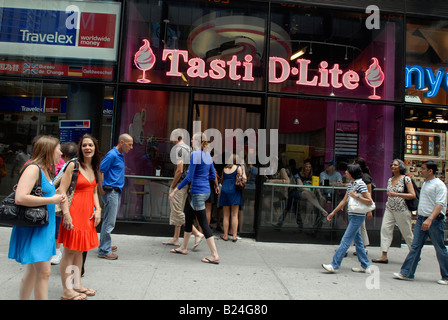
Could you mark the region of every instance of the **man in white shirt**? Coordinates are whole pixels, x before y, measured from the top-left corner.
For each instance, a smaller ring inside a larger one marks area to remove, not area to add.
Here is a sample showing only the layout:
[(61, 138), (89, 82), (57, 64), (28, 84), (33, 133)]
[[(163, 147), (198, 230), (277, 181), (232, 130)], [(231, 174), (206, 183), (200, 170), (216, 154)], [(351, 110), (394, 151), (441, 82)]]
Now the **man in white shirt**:
[(400, 273), (394, 273), (394, 278), (402, 280), (414, 280), (415, 271), (420, 260), (421, 250), (429, 236), (435, 248), (442, 278), (438, 283), (442, 285), (448, 285), (448, 252), (444, 244), (444, 233), (446, 218), (445, 219), (447, 204), (447, 189), (444, 183), (439, 179), (434, 176), (437, 171), (437, 164), (433, 161), (427, 161), (422, 164), (420, 171), (421, 176), (426, 179), (421, 189), (418, 208), (418, 218), (414, 228), (414, 238), (411, 247), (411, 249), (402, 266)]

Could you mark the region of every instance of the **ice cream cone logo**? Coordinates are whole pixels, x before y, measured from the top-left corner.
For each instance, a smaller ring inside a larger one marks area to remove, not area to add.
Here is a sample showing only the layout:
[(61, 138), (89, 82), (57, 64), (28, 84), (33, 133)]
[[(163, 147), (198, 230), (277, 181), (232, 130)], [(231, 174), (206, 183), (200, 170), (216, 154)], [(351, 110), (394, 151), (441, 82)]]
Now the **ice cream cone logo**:
[(374, 99), (379, 99), (382, 97), (377, 95), (376, 94), (376, 88), (382, 85), (383, 82), (385, 78), (384, 74), (378, 62), (378, 59), (374, 57), (372, 60), (373, 62), (365, 73), (365, 80), (366, 84), (372, 88), (373, 88), (373, 95), (371, 95), (367, 98)]
[(145, 74), (146, 71), (151, 69), (154, 65), (156, 61), (156, 58), (150, 46), (149, 40), (145, 39), (144, 40), (144, 45), (140, 47), (139, 51), (135, 54), (134, 58), (134, 62), (138, 69), (142, 70), (143, 74), (142, 78), (137, 80), (138, 82), (147, 83), (152, 82), (148, 79), (146, 79)]

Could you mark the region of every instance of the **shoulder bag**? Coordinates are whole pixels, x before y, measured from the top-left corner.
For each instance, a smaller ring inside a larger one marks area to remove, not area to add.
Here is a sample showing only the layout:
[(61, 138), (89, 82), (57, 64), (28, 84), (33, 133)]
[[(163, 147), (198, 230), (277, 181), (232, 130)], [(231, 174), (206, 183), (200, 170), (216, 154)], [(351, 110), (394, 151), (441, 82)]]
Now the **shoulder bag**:
[[(37, 227), (46, 225), (49, 223), (47, 206), (45, 205), (34, 207), (30, 207), (18, 205), (15, 202), (15, 192), (17, 187), (17, 183), (13, 188), (13, 192), (4, 199), (0, 207), (0, 222), (10, 226), (31, 227)], [(39, 169), (39, 179), (37, 184), (33, 188), (30, 194), (34, 196), (43, 197), (42, 184), (42, 175), (40, 167)], [(25, 166), (20, 173), (18, 181), (19, 181), (22, 174), (29, 165), (38, 165), (32, 163)]]
[[(373, 199), (371, 205), (367, 205), (360, 201), (360, 200), (349, 195), (348, 198), (349, 198), (348, 203), (348, 212), (359, 213), (366, 213), (375, 210), (376, 206), (374, 201), (373, 203)], [(356, 184), (354, 184), (354, 189), (352, 190), (356, 190)]]
[[(73, 170), (71, 182), (68, 189), (66, 193), (67, 197), (68, 205), (70, 207), (72, 201), (75, 188), (76, 188), (77, 180), (79, 172), (79, 162), (76, 160), (71, 160), (68, 162), (74, 162), (74, 168)], [(58, 189), (60, 185), (60, 183), (62, 179), (63, 173), (60, 173), (56, 178), (54, 182), (55, 188)], [(61, 204), (56, 204), (55, 207), (55, 214), (60, 217), (64, 214), (62, 214), (62, 209), (60, 205)], [(64, 173), (66, 169), (68, 165), (64, 168)]]
[[(410, 178), (413, 185), (416, 196), (415, 198), (410, 200), (404, 199), (409, 211), (414, 212), (412, 211), (417, 211), (418, 207), (419, 197), (420, 192), (419, 189), (412, 178)], [(404, 179), (404, 188), (403, 193), (408, 193), (405, 177)]]
[[(237, 172), (235, 180), (235, 185), (240, 191), (244, 190), (245, 186), (245, 181), (244, 183), (243, 175), (238, 174), (238, 172)], [(237, 171), (239, 167), (238, 165), (237, 169)]]

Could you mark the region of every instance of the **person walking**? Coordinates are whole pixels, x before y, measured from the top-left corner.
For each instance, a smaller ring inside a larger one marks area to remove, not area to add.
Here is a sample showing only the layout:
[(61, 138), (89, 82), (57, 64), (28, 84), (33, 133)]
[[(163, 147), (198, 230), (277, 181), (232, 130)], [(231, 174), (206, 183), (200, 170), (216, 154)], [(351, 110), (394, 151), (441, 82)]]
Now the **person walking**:
[(196, 217), (201, 227), (210, 250), (210, 256), (201, 260), (202, 262), (214, 264), (219, 264), (219, 257), (212, 232), (206, 218), (205, 202), (208, 198), (210, 193), (210, 186), (209, 181), (215, 181), (215, 192), (219, 194), (219, 188), (216, 177), (216, 174), (211, 155), (206, 149), (208, 144), (205, 135), (197, 132), (193, 137), (192, 141), (194, 150), (190, 159), (190, 164), (187, 176), (182, 181), (169, 196), (171, 202), (178, 192), (191, 182), (191, 201), (187, 201), (187, 205), (185, 211), (185, 217), (184, 240), (179, 248), (170, 250), (171, 253), (187, 254), (188, 243), (192, 233), (192, 229), (194, 218)]
[(219, 206), (223, 208), (223, 225), (224, 233), (220, 238), (228, 242), (229, 221), (231, 220), (232, 238), (233, 243), (237, 241), (238, 225), (238, 217), (239, 207), (242, 203), (242, 192), (235, 185), (237, 173), (243, 177), (243, 181), (246, 182), (247, 180), (245, 173), (241, 166), (237, 165), (237, 155), (233, 153), (223, 170), (223, 177), (221, 194), (219, 202)]
[[(386, 207), (382, 221), (380, 243), (382, 254), (380, 258), (376, 259), (372, 259), (372, 262), (386, 264), (388, 263), (388, 251), (392, 242), (395, 225), (397, 225), (409, 249), (410, 249), (413, 240), (412, 223), (412, 214), (406, 204), (405, 200), (410, 200), (416, 197), (416, 194), (410, 178), (405, 175), (407, 168), (403, 161), (399, 159), (394, 159), (390, 166), (393, 176), (388, 179), (387, 188), (387, 193), (388, 197), (386, 203)], [(408, 191), (407, 193), (404, 193), (405, 185)]]
[[(67, 200), (64, 195), (55, 193), (55, 188), (52, 183), (52, 173), (56, 164), (59, 162), (61, 155), (59, 139), (49, 136), (41, 136), (35, 143), (33, 149), (33, 155), (29, 165), (25, 167), (16, 187), (15, 201), (17, 205), (28, 206), (36, 206), (47, 205), (49, 220), (49, 224), (38, 227), (13, 227), (10, 240), (8, 258), (13, 259), (22, 264), (27, 266), (20, 285), (19, 297), (22, 301), (29, 299), (34, 290), (34, 299), (41, 300), (48, 300), (48, 283), (51, 272), (51, 266), (50, 259), (56, 253), (55, 246), (55, 204), (62, 204)], [(44, 197), (39, 197), (30, 194), (32, 190), (39, 178), (39, 170), (42, 176), (41, 184)]]
[(394, 278), (402, 280), (414, 280), (415, 273), (420, 259), (422, 249), (429, 237), (434, 245), (442, 279), (437, 282), (442, 285), (448, 285), (448, 252), (444, 243), (447, 202), (447, 188), (443, 182), (434, 175), (437, 173), (437, 164), (433, 161), (427, 161), (422, 163), (420, 174), (425, 180), (421, 189), (420, 193), (418, 209), (418, 217), (414, 229), (414, 238), (409, 252), (401, 268), (400, 273), (394, 273)]
[[(101, 219), (101, 208), (99, 202), (97, 187), (97, 182), (100, 178), (99, 165), (100, 163), (98, 141), (90, 135), (85, 134), (79, 143), (78, 151), (79, 173), (70, 208), (67, 202), (62, 206), (63, 220), (61, 224), (58, 241), (65, 247), (60, 265), (61, 278), (63, 287), (63, 294), (61, 299), (66, 300), (84, 300), (88, 296), (94, 296), (97, 291), (85, 287), (81, 285), (81, 272), (83, 261), (83, 253), (97, 247), (99, 243), (96, 228)], [(71, 183), (75, 164), (74, 162), (70, 162), (67, 167), (58, 190), (61, 194), (65, 195)], [(78, 272), (73, 272), (74, 280), (74, 284), (69, 285), (68, 281), (72, 276), (72, 266), (76, 267)]]
[[(191, 156), (190, 148), (183, 140), (183, 129), (177, 129), (172, 132), (170, 140), (175, 144), (173, 150), (176, 162), (176, 169), (169, 191), (170, 195), (174, 190), (186, 176), (188, 171), (188, 164), (190, 160), (190, 154)], [(168, 241), (162, 243), (165, 245), (170, 245), (179, 246), (180, 242), (179, 241), (181, 228), (185, 223), (185, 217), (184, 210), (188, 194), (188, 188), (184, 188), (177, 193), (170, 203), (170, 225), (174, 225), (174, 236)], [(194, 249), (201, 243), (205, 236), (201, 233), (193, 225), (192, 230), (195, 237), (195, 243), (191, 249)]]
[(115, 227), (116, 219), (120, 205), (121, 199), (121, 193), (125, 183), (125, 168), (124, 155), (130, 152), (133, 148), (133, 139), (129, 134), (125, 133), (119, 136), (119, 141), (117, 145), (109, 151), (101, 162), (100, 169), (103, 175), (102, 184), (102, 198), (104, 205), (104, 215), (100, 235), (100, 239), (98, 253), (98, 257), (110, 260), (116, 260), (119, 256), (112, 252), (117, 250), (116, 246), (112, 246), (111, 234)]
[[(370, 265), (362, 240), (360, 229), (365, 220), (366, 214), (351, 212), (349, 205), (348, 212), (348, 217), (349, 223), (343, 236), (340, 244), (333, 257), (333, 261), (329, 264), (322, 264), (322, 267), (327, 271), (331, 273), (337, 272), (348, 249), (353, 241), (355, 245), (358, 259), (361, 264), (360, 268), (356, 267), (352, 268), (352, 272), (361, 272), (370, 273)], [(347, 178), (350, 182), (348, 185), (345, 196), (335, 209), (327, 216), (327, 220), (330, 221), (336, 213), (343, 209), (348, 202), (348, 197), (356, 198), (361, 202), (367, 205), (371, 205), (373, 202), (369, 193), (366, 185), (362, 180), (362, 172), (361, 167), (357, 164), (349, 164), (345, 173)]]

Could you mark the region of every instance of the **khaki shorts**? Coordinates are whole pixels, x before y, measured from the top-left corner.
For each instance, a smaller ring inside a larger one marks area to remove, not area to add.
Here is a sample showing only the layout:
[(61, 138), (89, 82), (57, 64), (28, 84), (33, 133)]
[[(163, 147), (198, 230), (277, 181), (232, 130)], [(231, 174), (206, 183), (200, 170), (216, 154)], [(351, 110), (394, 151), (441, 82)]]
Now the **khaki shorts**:
[[(184, 208), (188, 194), (188, 187), (184, 187), (177, 192), (170, 203), (170, 225), (179, 226), (183, 226), (185, 223), (185, 219)], [(169, 193), (171, 194), (174, 190), (173, 188), (170, 188)]]

